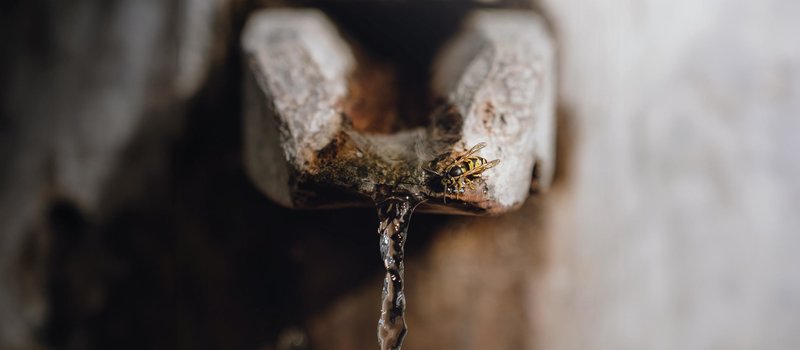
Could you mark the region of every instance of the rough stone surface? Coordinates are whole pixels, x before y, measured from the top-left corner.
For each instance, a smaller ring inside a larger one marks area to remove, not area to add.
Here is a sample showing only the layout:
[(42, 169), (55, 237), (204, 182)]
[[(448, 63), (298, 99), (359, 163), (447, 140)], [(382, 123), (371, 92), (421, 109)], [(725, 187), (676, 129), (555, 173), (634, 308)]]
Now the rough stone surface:
[[(547, 185), (553, 168), (554, 50), (541, 19), (531, 14), (506, 11), (480, 11), (468, 20), (462, 33), (443, 51), (435, 69), (440, 74), (434, 81), (434, 94), (442, 97), (441, 107), (434, 111), (429, 126), (387, 134), (367, 134), (353, 129), (344, 110), (347, 80), (355, 67), (350, 51), (321, 13), (311, 10), (268, 10), (252, 16), (242, 38), (247, 66), (245, 92), (246, 136), (246, 160), (251, 178), (275, 201), (290, 207), (342, 206), (369, 203), (369, 198), (381, 191), (424, 193), (434, 199), (420, 210), (459, 213), (500, 213), (519, 207), (529, 193), (533, 176), (542, 187)], [(489, 145), (478, 154), (490, 160), (501, 159), (501, 165), (485, 173), (483, 184), (456, 199), (449, 195), (450, 205), (444, 205), (444, 195), (431, 186), (432, 176), (421, 168), (439, 154), (464, 152), (481, 141)]]
[(527, 197), (535, 164), (537, 168), (536, 179), (542, 189), (549, 185), (554, 168), (555, 51), (542, 19), (528, 12), (507, 10), (503, 11), (476, 11), (467, 19), (463, 30), (443, 52), (434, 68), (435, 76), (433, 82), (435, 93), (445, 96), (463, 118), (463, 124), (458, 132), (460, 136), (459, 144), (466, 148), (483, 141), (489, 144), (480, 154), (488, 159), (500, 159), (502, 164), (485, 179), (490, 194), (498, 206), (506, 208), (518, 207)]
[(346, 94), (346, 75), (352, 70), (354, 63), (348, 47), (336, 33), (336, 29), (321, 12), (312, 10), (267, 10), (252, 15), (244, 32), (242, 42), (247, 67), (245, 91), (246, 96), (244, 133), (246, 137), (245, 158), (251, 178), (275, 201), (286, 206), (293, 206), (295, 194), (291, 183), (298, 174), (309, 172), (319, 151), (329, 144), (338, 133), (343, 121), (337, 106)]

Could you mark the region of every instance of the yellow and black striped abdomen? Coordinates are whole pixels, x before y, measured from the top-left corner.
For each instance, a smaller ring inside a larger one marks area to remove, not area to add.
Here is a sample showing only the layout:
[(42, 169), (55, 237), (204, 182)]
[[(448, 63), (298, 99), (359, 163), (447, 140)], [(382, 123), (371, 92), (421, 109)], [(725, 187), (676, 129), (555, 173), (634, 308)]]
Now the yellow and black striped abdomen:
[(479, 167), (483, 166), (487, 164), (487, 160), (485, 158), (479, 157), (471, 157), (466, 159), (464, 163), (466, 166), (465, 173), (469, 171), (471, 171)]
[(470, 157), (465, 159), (461, 162), (452, 166), (446, 173), (451, 177), (456, 177), (461, 176), (475, 169), (483, 166), (487, 164), (487, 159), (480, 157)]

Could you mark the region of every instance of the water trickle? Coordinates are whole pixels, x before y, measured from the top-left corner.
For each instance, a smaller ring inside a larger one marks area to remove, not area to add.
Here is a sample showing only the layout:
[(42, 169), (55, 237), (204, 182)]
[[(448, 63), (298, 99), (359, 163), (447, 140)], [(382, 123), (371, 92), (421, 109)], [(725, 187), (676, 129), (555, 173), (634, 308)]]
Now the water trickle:
[(407, 327), (404, 316), (406, 304), (403, 288), (404, 262), (404, 247), (411, 216), (416, 206), (425, 201), (418, 196), (408, 195), (391, 195), (376, 200), (379, 222), (379, 229), (378, 227), (380, 251), (386, 271), (382, 292), (381, 311), (377, 331), (379, 343), (381, 350), (400, 350), (407, 331)]

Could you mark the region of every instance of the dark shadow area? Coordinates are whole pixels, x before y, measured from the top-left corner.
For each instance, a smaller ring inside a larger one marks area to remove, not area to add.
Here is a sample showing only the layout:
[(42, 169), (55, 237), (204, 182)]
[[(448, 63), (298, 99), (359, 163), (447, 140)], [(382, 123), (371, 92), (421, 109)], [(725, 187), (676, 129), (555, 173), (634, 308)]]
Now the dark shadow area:
[[(40, 337), (50, 347), (60, 349), (256, 349), (275, 342), (280, 332), (288, 327), (303, 327), (308, 316), (321, 311), (335, 299), (380, 274), (382, 269), (378, 247), (376, 210), (368, 208), (327, 211), (300, 211), (283, 208), (269, 201), (248, 179), (242, 166), (241, 68), (238, 41), (249, 6), (235, 10), (223, 65), (214, 68), (201, 91), (182, 109), (167, 107), (151, 112), (185, 114), (176, 142), (166, 146), (165, 169), (134, 185), (125, 179), (143, 163), (134, 160), (149, 154), (141, 149), (154, 139), (147, 132), (137, 135), (124, 159), (120, 159), (102, 201), (108, 205), (99, 221), (93, 221), (67, 200), (54, 203), (49, 213), (51, 240), (50, 270), (48, 280), (50, 312)], [(411, 256), (423, 250), (441, 217), (415, 215), (407, 248)], [(375, 305), (376, 320), (379, 305)]]
[(350, 93), (344, 109), (356, 130), (379, 133), (389, 133), (404, 129), (427, 125), (435, 99), (429, 87), (431, 64), (439, 48), (458, 30), (465, 15), (475, 5), (469, 1), (457, 2), (448, 1), (438, 2), (321, 2), (320, 6), (335, 22), (354, 49), (359, 66), (350, 78)]
[(306, 6), (318, 7), (327, 13), (338, 26), (353, 49), (358, 66), (350, 77), (349, 94), (344, 104), (345, 113), (355, 130), (374, 133), (388, 133), (428, 125), (432, 114), (443, 108), (442, 99), (430, 90), (431, 70), (438, 52), (457, 32), (470, 11), (477, 8), (507, 8), (532, 9), (531, 2), (520, 0), (496, 1), (457, 1), (453, 0), (433, 1), (412, 0), (406, 1), (369, 1), (335, 0), (331, 1), (312, 1), (302, 2)]

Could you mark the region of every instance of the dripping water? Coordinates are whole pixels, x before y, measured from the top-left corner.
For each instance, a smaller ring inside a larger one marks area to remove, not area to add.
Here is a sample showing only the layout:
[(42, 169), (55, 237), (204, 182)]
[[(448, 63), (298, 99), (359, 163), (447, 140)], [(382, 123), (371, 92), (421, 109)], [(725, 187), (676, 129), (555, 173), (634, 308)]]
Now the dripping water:
[(379, 222), (378, 230), (380, 243), (380, 251), (386, 271), (383, 285), (380, 317), (378, 323), (377, 334), (381, 350), (400, 350), (407, 331), (404, 315), (406, 306), (406, 301), (403, 288), (404, 262), (404, 247), (411, 216), (416, 206), (425, 201), (419, 195), (399, 195), (398, 194), (383, 197), (376, 200)]

